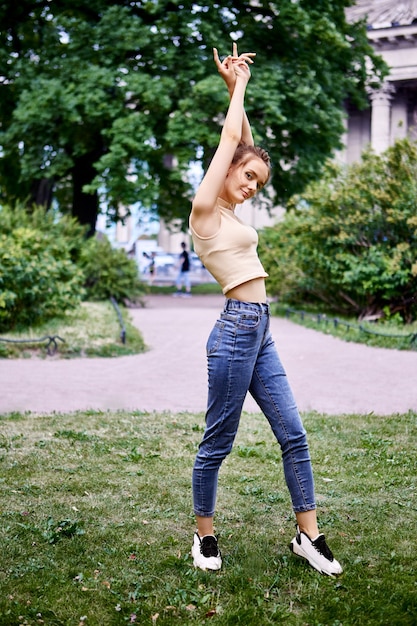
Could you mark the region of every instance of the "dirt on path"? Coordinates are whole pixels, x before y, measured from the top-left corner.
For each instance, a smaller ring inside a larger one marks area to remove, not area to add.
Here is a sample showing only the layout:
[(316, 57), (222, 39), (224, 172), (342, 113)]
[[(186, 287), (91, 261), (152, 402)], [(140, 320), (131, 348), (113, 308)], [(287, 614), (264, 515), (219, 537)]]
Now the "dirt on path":
[[(0, 413), (29, 411), (37, 413), (66, 412), (89, 409), (106, 411), (120, 409), (149, 411), (204, 412), (206, 403), (207, 385), (205, 343), (224, 301), (223, 296), (193, 296), (189, 298), (166, 296), (148, 296), (145, 308), (131, 310), (133, 321), (142, 332), (149, 350), (143, 354), (116, 358), (0, 360)], [(282, 318), (271, 318), (271, 330), (301, 412), (312, 410), (332, 414), (358, 413), (393, 414), (417, 409), (417, 352), (396, 351), (349, 343), (303, 327)], [(259, 410), (252, 398), (248, 397), (243, 408), (250, 413)]]

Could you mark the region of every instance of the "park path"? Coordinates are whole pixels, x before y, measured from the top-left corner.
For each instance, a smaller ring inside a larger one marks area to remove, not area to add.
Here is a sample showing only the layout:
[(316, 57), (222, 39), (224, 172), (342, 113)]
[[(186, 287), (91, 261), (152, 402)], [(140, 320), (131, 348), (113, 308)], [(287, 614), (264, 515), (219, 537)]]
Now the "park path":
[[(142, 332), (149, 349), (145, 354), (115, 358), (0, 360), (0, 413), (27, 411), (38, 413), (65, 412), (90, 409), (103, 411), (120, 409), (150, 411), (204, 411), (206, 402), (206, 369), (205, 342), (223, 303), (223, 296), (193, 296), (187, 299), (156, 295), (147, 297), (145, 307), (130, 310), (134, 323)], [(396, 351), (349, 343), (303, 327), (285, 319), (272, 318), (271, 329), (301, 412), (315, 410), (330, 414), (359, 413), (374, 413), (382, 415), (417, 410), (417, 352)], [(244, 407), (249, 413), (259, 409), (249, 396)]]

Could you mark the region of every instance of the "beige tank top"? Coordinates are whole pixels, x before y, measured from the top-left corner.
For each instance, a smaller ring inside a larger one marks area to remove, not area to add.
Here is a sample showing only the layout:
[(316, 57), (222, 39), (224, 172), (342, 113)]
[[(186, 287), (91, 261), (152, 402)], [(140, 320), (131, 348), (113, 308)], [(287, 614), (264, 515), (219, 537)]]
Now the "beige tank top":
[(232, 210), (224, 207), (219, 202), (218, 207), (220, 215), (220, 227), (216, 234), (209, 237), (200, 237), (193, 228), (190, 219), (190, 227), (195, 251), (203, 264), (218, 282), (222, 288), (224, 294), (236, 287), (252, 279), (268, 276), (261, 263), (257, 253), (258, 235), (255, 229), (241, 221)]

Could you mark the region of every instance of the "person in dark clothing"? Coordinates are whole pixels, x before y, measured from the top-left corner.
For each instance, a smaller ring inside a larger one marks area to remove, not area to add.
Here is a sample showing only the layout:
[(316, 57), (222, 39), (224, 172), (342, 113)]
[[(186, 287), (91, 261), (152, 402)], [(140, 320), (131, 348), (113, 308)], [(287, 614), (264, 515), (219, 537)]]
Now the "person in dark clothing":
[[(182, 251), (179, 256), (180, 264), (178, 275), (176, 281), (176, 288), (177, 290), (175, 295), (180, 295), (191, 296), (190, 268), (190, 259), (186, 244), (185, 242), (181, 242)], [(185, 289), (185, 294), (182, 290), (183, 285)]]

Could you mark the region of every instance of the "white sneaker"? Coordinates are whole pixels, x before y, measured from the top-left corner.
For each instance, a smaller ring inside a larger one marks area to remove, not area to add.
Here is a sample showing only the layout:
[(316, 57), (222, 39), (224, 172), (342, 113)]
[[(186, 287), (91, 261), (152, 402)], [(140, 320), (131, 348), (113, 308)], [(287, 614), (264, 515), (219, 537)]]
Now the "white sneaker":
[(192, 554), (194, 566), (204, 570), (218, 570), (221, 568), (222, 562), (221, 554), (218, 545), (217, 538), (212, 535), (205, 536), (201, 539), (196, 531), (195, 533), (191, 552)]
[(323, 574), (331, 576), (342, 574), (343, 570), (339, 562), (334, 557), (325, 540), (325, 536), (321, 533), (313, 542), (307, 534), (299, 530), (297, 525), (297, 534), (291, 542), (289, 546), (293, 553), (307, 560), (311, 566)]

